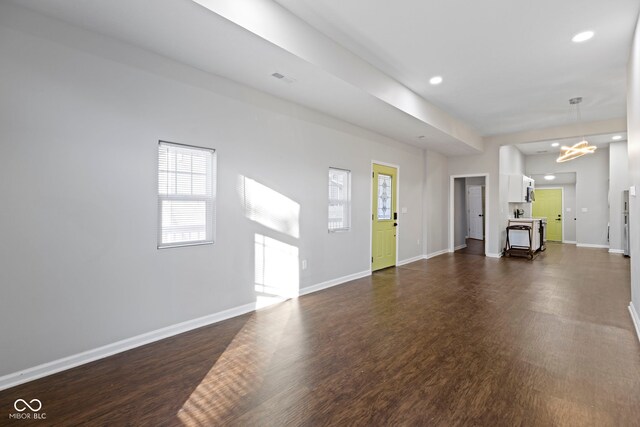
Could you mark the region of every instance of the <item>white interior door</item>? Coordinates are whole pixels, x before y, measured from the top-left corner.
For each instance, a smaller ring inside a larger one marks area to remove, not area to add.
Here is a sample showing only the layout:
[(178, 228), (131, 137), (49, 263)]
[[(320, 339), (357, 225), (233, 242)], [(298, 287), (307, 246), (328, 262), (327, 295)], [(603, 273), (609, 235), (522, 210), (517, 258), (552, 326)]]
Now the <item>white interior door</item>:
[(483, 240), (484, 217), (483, 204), (482, 186), (468, 186), (468, 192), (469, 226), (469, 238)]

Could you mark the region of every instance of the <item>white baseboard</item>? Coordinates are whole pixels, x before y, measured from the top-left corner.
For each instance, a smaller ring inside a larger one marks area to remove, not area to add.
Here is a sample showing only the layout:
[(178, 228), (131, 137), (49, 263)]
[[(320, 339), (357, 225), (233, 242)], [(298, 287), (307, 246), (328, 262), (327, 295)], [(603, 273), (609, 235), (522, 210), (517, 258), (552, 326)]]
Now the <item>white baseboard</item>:
[(624, 254), (624, 250), (622, 249), (609, 249), (608, 253), (619, 254)]
[(430, 259), (443, 254), (449, 253), (449, 251), (448, 249), (445, 249), (438, 251), (428, 254), (423, 258), (426, 259)]
[(464, 244), (454, 247), (454, 251), (455, 251), (466, 248), (468, 246), (465, 244)]
[(354, 280), (372, 275), (371, 270), (368, 270), (357, 273), (345, 276), (327, 281), (314, 285), (300, 289), (299, 296), (305, 295), (325, 289), (345, 283)]
[(609, 247), (609, 245), (591, 244), (577, 243), (576, 245), (577, 247), (590, 248), (601, 248), (608, 249)]
[(14, 386), (82, 365), (97, 360), (166, 338), (250, 312), (256, 309), (256, 303), (254, 302), (216, 313), (176, 324), (172, 325), (86, 351), (49, 362), (17, 372), (0, 377), (0, 391)]
[(486, 256), (492, 258), (501, 258), (503, 256), (502, 253), (486, 253)]
[(565, 244), (574, 244), (574, 245), (578, 243), (575, 241), (563, 240), (562, 243)]
[(424, 255), (420, 255), (411, 258), (396, 262), (396, 266), (400, 266), (404, 265), (417, 261), (424, 259), (425, 259), (425, 256)]
[[(180, 334), (188, 331), (212, 324), (256, 310), (265, 306), (258, 307), (257, 302), (250, 303), (155, 330), (93, 349), (39, 365), (0, 377), (0, 390), (6, 389), (101, 359), (138, 347)], [(300, 296), (308, 294), (353, 280), (371, 275), (371, 270), (360, 272), (304, 288), (299, 291)]]
[(628, 307), (633, 323), (635, 327), (636, 334), (639, 340), (640, 340), (640, 317), (635, 309), (635, 308), (632, 302), (630, 302)]

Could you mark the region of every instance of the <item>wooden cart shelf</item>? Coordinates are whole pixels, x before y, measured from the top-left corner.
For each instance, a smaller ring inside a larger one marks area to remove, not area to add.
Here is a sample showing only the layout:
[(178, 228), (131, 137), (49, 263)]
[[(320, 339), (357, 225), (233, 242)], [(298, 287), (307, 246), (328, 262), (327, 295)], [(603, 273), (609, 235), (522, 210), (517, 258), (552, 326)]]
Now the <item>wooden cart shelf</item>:
[[(506, 243), (504, 251), (505, 256), (522, 256), (527, 257), (532, 260), (534, 259), (536, 251), (533, 246), (533, 228), (528, 225), (511, 225), (506, 228)], [(529, 246), (525, 246), (511, 245), (509, 236), (511, 231), (526, 231), (528, 235)]]

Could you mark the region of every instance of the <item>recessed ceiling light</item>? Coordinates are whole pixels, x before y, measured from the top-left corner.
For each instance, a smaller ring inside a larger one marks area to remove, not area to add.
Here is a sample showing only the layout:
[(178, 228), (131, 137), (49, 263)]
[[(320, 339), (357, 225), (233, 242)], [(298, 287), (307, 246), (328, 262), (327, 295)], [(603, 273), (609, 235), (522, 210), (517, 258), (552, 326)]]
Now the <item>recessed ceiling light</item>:
[(557, 177), (554, 175), (548, 174), (550, 175), (545, 175), (544, 178), (546, 180), (553, 180)]
[(586, 31), (577, 34), (573, 36), (572, 41), (576, 43), (580, 43), (586, 41), (590, 39), (596, 34), (592, 31)]
[(616, 135), (612, 137), (612, 140), (618, 140), (622, 139), (622, 136), (620, 135)]
[(433, 76), (429, 81), (430, 84), (433, 85), (438, 85), (442, 83), (443, 79), (441, 76)]
[(560, 145), (559, 142), (555, 142), (551, 144), (551, 147), (558, 147)]

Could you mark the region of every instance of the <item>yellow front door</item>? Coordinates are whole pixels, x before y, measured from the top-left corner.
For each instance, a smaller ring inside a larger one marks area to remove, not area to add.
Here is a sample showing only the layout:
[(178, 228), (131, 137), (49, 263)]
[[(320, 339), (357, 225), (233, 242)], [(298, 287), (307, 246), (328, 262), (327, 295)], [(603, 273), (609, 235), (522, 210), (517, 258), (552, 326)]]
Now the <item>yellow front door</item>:
[(392, 167), (374, 164), (373, 169), (372, 200), (373, 198), (372, 215), (372, 271), (396, 265), (396, 240), (397, 218), (397, 170)]
[(535, 189), (535, 200), (533, 203), (533, 217), (547, 217), (547, 227), (546, 238), (550, 241), (562, 241), (562, 189)]

